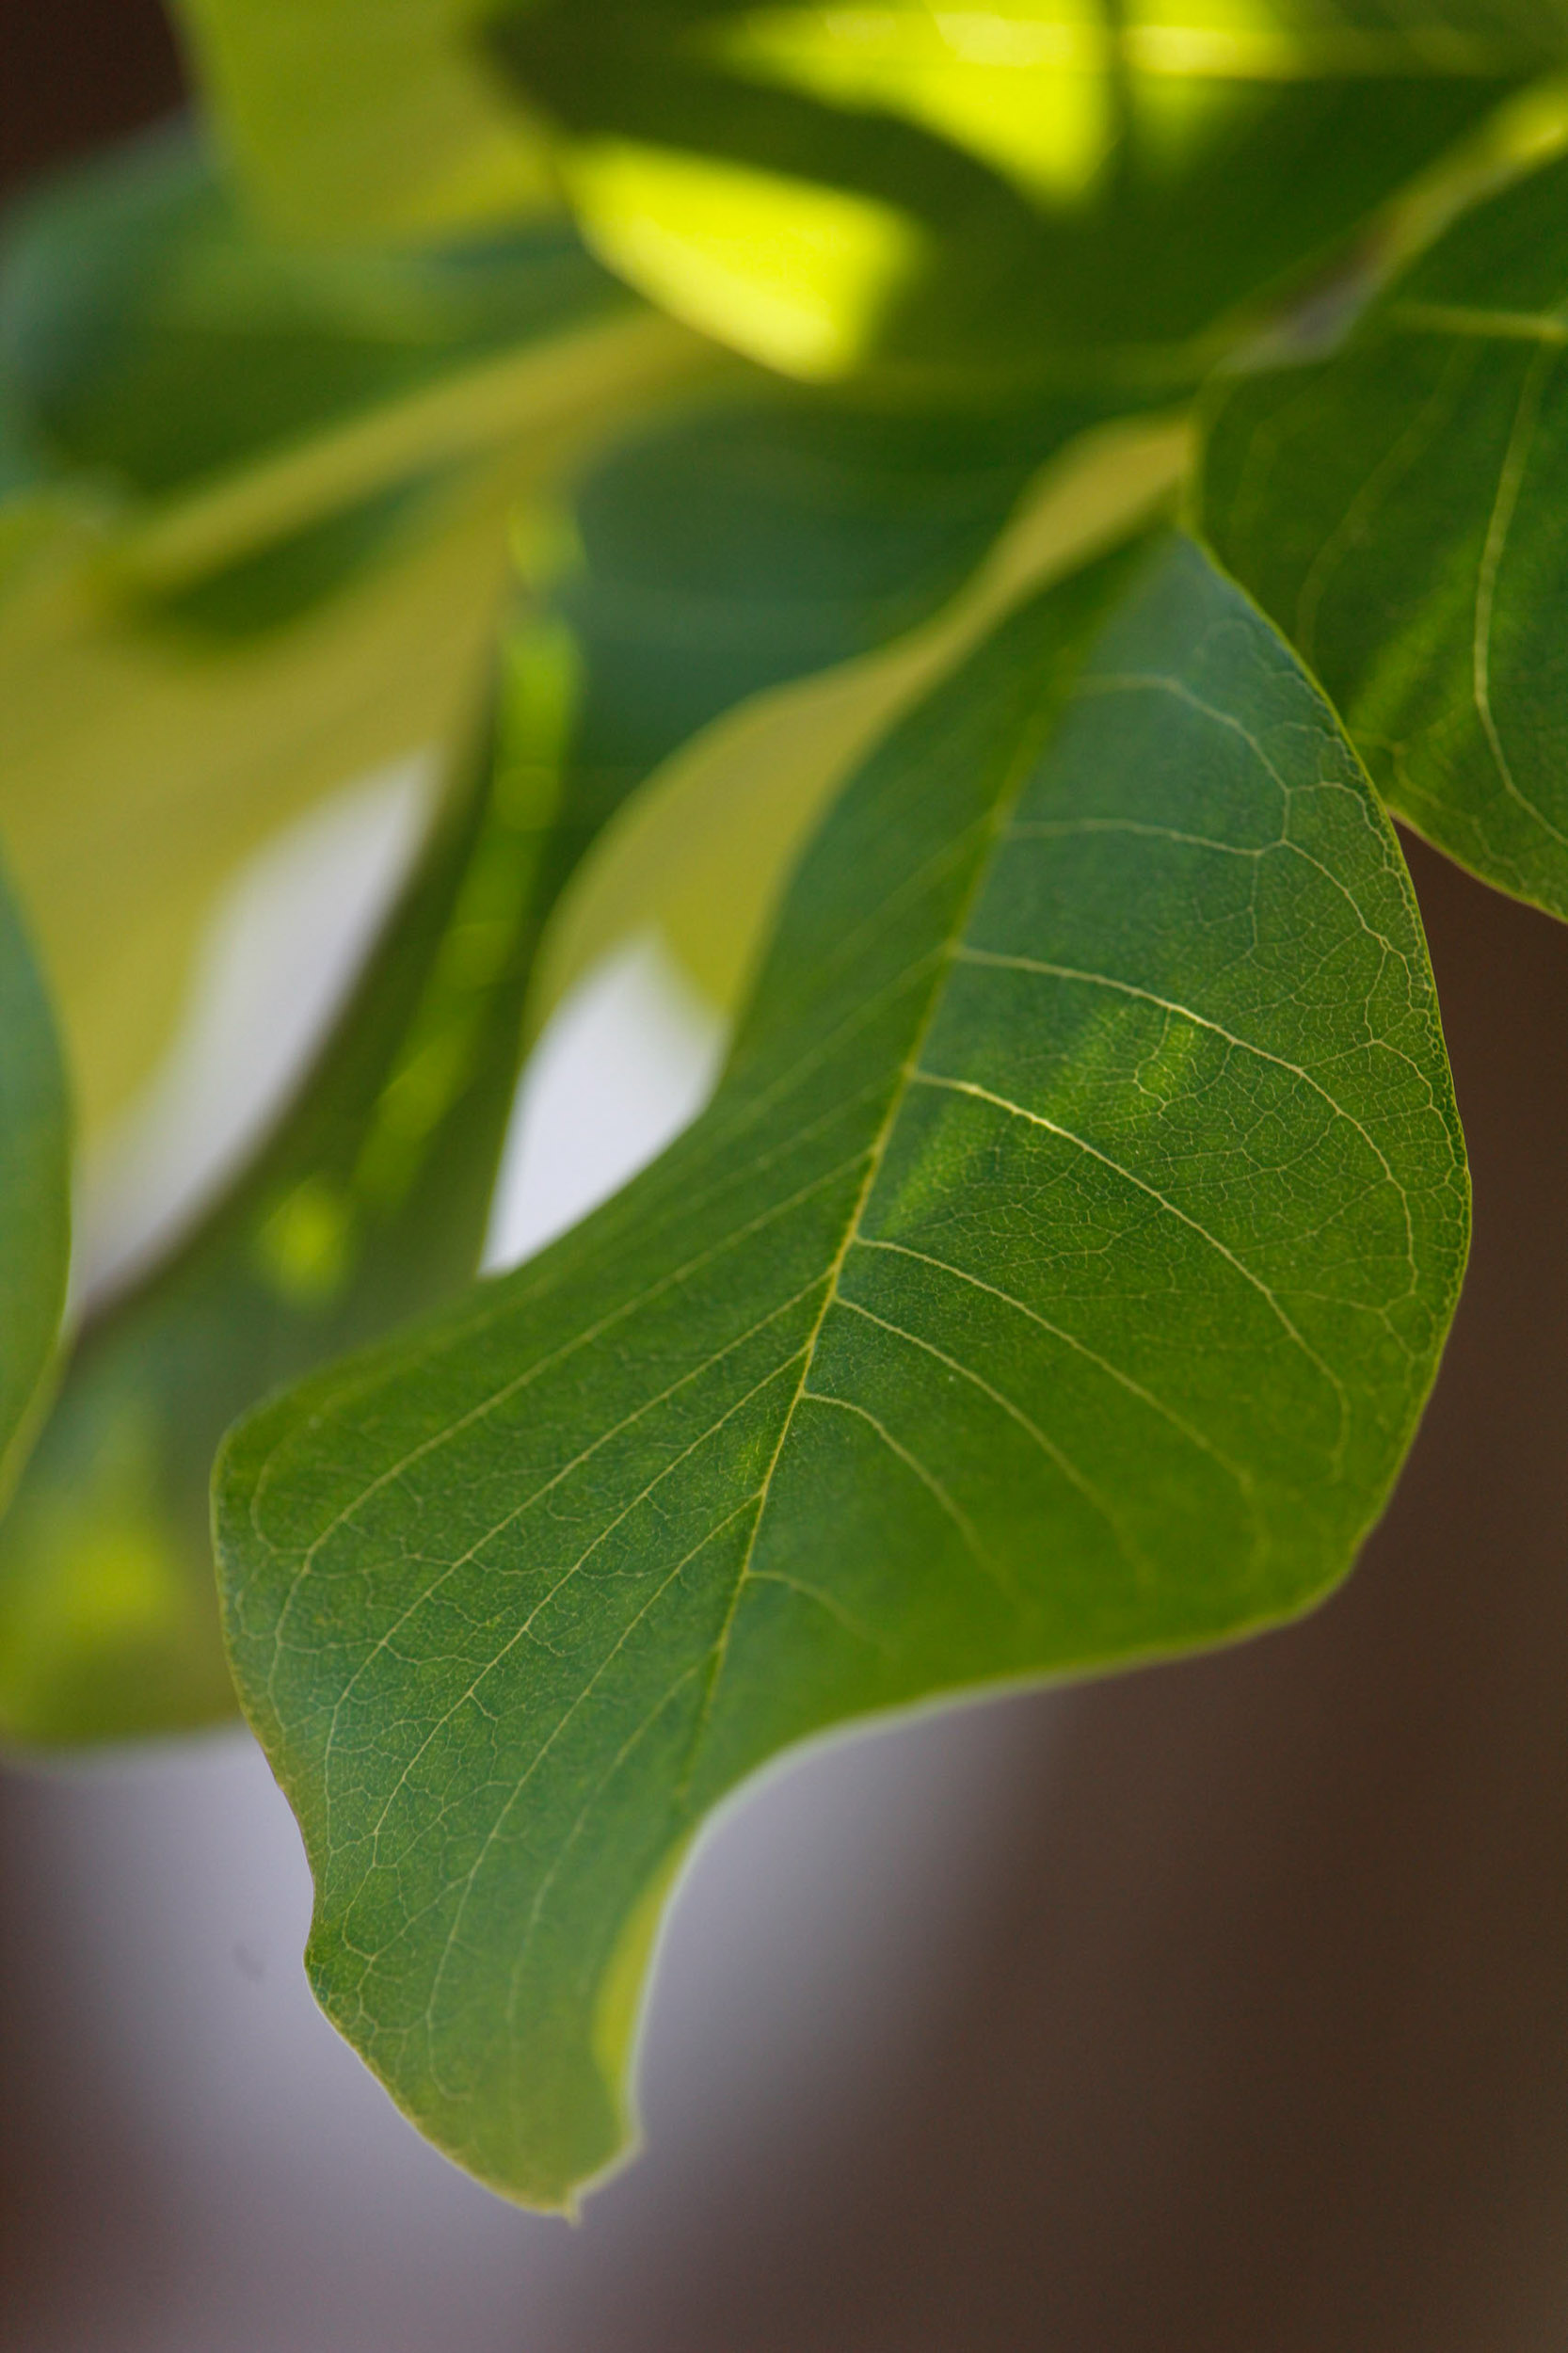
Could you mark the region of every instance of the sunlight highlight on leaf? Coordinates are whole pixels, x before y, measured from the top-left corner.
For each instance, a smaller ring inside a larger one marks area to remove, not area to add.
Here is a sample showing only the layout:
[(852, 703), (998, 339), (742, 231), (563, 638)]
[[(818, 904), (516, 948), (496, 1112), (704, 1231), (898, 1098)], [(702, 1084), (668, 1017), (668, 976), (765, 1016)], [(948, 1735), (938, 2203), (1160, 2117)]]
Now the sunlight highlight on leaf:
[(918, 274), (924, 244), (918, 226), (887, 203), (751, 168), (621, 142), (593, 142), (572, 152), (563, 172), (586, 235), (606, 261), (640, 290), (686, 323), (738, 345), (773, 367), (808, 380), (827, 380), (850, 372), (869, 350), (890, 306)]

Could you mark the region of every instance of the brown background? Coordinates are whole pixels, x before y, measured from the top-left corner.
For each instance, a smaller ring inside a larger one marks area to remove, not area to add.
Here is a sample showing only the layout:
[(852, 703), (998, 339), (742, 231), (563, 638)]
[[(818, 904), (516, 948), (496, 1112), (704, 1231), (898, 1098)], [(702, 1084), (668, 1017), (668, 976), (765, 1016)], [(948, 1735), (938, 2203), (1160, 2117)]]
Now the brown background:
[[(1219, 1657), (1012, 1707), (1014, 1753), (982, 1902), (966, 1899), (962, 1957), (890, 2087), (818, 2105), (785, 2148), (760, 2147), (693, 2200), (592, 2317), (527, 2325), (528, 2353), (1543, 2353), (1568, 2345), (1568, 931), (1480, 889), (1417, 847), (1414, 853), (1474, 1165), (1477, 1227), (1470, 1278), (1443, 1377), (1397, 1499), (1350, 1587), (1311, 1623)], [(96, 2069), (52, 1851), (70, 1793), (17, 1773), (0, 1785), (0, 2344), (25, 2353), (151, 2345), (205, 2263), (226, 2322), (196, 2345), (317, 2352), (304, 2322), (278, 2338), (212, 2238), (194, 2235), (141, 2148), (122, 2090)], [(7, 181), (162, 111), (178, 96), (178, 66), (158, 14), (138, 0), (6, 0), (0, 10), (0, 160)], [(493, 2317), (472, 2334), (425, 2332), (448, 2353), (526, 2341)], [(404, 2345), (393, 2316), (370, 2342)]]

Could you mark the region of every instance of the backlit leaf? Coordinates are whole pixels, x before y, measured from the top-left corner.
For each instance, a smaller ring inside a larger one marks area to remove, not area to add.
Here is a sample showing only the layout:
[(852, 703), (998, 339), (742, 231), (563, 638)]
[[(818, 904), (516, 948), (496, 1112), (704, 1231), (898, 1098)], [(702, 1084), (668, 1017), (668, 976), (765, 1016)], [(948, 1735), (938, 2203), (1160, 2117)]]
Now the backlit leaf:
[(850, 784), (804, 858), (716, 1100), (661, 1162), (541, 1257), (432, 1321), (264, 1406), (227, 1445), (216, 1490), (229, 1641), (245, 1704), (301, 1820), (317, 1884), (309, 1968), (325, 2007), (430, 2137), (504, 2192), (559, 2205), (625, 2144), (628, 2050), (658, 1908), (704, 1814), (759, 1766), (806, 1736), (939, 1693), (1181, 1649), (1302, 1609), (1342, 1574), (1388, 1490), (1431, 1381), (1463, 1267), (1468, 1210), (1463, 1152), (1415, 901), (1391, 830), (1322, 700), (1256, 611), (1185, 542), (1116, 558), (1027, 604), (888, 738)]

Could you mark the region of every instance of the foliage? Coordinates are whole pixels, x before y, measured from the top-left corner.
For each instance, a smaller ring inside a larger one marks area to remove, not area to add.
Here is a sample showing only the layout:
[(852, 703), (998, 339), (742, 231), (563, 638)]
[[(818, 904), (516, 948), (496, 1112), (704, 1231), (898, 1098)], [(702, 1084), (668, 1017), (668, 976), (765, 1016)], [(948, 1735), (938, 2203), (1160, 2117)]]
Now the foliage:
[[(772, 1758), (884, 1710), (1224, 1641), (1307, 1608), (1346, 1573), (1409, 1448), (1451, 1320), (1468, 1238), (1465, 1164), (1421, 929), (1390, 809), (1487, 880), (1568, 916), (1561, 354), (1568, 342), (1560, 13), (1532, 0), (1159, 0), (763, 8), (729, 1), (185, 0), (209, 112), (39, 191), (12, 217), (0, 292), (0, 658), (10, 724), (0, 832), (19, 906), (0, 898), (1, 1727), (38, 1748), (174, 1729), (244, 1706), (297, 1811), (317, 1881), (310, 1973), (325, 2007), (425, 2133), (506, 2195), (566, 2207), (629, 2143), (634, 2032), (660, 1913), (703, 1820)], [(70, 1090), (89, 1157), (167, 1047), (216, 898), (253, 849), (335, 787), (421, 753), (444, 777), (422, 848), (349, 996), (254, 1157), (132, 1286), (62, 1322)], [(608, 949), (652, 924), (736, 1026), (709, 1110), (619, 1196), (519, 1270), (473, 1283), (517, 1072), (553, 1001)]]

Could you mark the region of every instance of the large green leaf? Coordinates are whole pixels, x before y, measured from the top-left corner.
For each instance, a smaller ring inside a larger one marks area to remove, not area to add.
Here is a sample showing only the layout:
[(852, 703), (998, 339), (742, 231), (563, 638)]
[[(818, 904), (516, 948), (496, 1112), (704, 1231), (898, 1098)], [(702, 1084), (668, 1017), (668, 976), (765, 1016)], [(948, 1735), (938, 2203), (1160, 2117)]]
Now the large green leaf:
[(1197, 0), (1175, 8), (1164, 0), (1016, 0), (983, 11), (937, 10), (925, 0), (881, 0), (855, 8), (743, 5), (741, 0), (527, 0), (499, 17), (492, 43), (561, 143), (562, 179), (598, 248), (642, 289), (696, 325), (792, 373), (828, 378), (870, 365), (937, 382), (1021, 375), (1176, 385), (1192, 379), (1246, 306), (1314, 261), (1520, 82), (1561, 54), (1564, 24), (1556, 8), (1440, 0), (1415, 12), (1373, 0)]
[(887, 740), (841, 797), (799, 870), (727, 1074), (711, 1110), (657, 1165), (569, 1237), (435, 1322), (315, 1379), (243, 1424), (219, 1462), (216, 1510), (229, 1638), (243, 1700), (301, 1820), (318, 1889), (309, 1968), (323, 2004), (425, 2132), (488, 2183), (528, 2201), (562, 2204), (624, 2144), (628, 2051), (658, 1907), (704, 1813), (780, 1749), (871, 1711), (997, 1680), (1102, 1665), (1236, 1633), (1304, 1607), (1342, 1574), (1388, 1490), (1432, 1376), (1464, 1258), (1467, 1197), (1462, 1146), (1415, 902), (1392, 833), (1327, 707), (1255, 610), (1184, 541), (1108, 562), (1029, 604)]
[(208, 1521), (211, 1458), (228, 1423), (268, 1390), (456, 1289), (475, 1270), (517, 1073), (521, 1002), (552, 888), (544, 873), (559, 833), (562, 755), (578, 685), (568, 640), (547, 624), (522, 632), (509, 655), (495, 732), (472, 788), (440, 824), (305, 1086), (256, 1161), (165, 1265), (88, 1323), (0, 1536), (0, 1732), (33, 1744), (96, 1740), (193, 1724), (232, 1712), (235, 1699), (219, 1641)]
[(1568, 163), (1560, 159), (1470, 211), (1391, 288), (1333, 360), (1236, 380), (1212, 404), (1203, 479), (1202, 522), (1219, 550), (1324, 680), (1387, 802), (1432, 841), (1487, 880), (1568, 918), (1568, 647), (1561, 625), (1568, 574)]
[[(307, 1096), (256, 1169), (166, 1269), (87, 1333), (17, 1508), (0, 1537), (0, 1726), (32, 1743), (108, 1737), (201, 1720), (233, 1705), (217, 1641), (206, 1524), (207, 1470), (222, 1430), (261, 1393), (446, 1292), (473, 1271), (498, 1116), (516, 1067), (518, 1010), (543, 916), (605, 823), (672, 747), (758, 688), (897, 636), (948, 595), (988, 546), (1043, 449), (1080, 420), (1076, 408), (1024, 421), (882, 416), (758, 388), (750, 382), (640, 433), (586, 474), (552, 596), (521, 639), (569, 679), (547, 767), (526, 756), (548, 788), (521, 837), (492, 828), (471, 851), (488, 888), (514, 891), (515, 952), (489, 975), (485, 1123), (460, 1103), (453, 1135), (435, 1137), (416, 1197), (379, 1222), (345, 1185), (378, 1112), (379, 1092), (459, 876), (445, 838)], [(328, 1255), (295, 1289), (256, 1240), (263, 1232)], [(731, 780), (732, 822), (756, 844), (750, 776)], [(508, 776), (537, 728), (526, 709), (503, 736)], [(346, 1258), (344, 1219), (370, 1216), (365, 1241)], [(304, 1205), (276, 1225), (280, 1198)]]
[(325, 792), (414, 750), (455, 750), (481, 695), (509, 566), (513, 520), (555, 499), (562, 472), (663, 389), (710, 364), (704, 345), (628, 298), (559, 225), (474, 253), (311, 261), (248, 232), (198, 148), (169, 136), (95, 165), (24, 208), (8, 233), (0, 320), (12, 472), (29, 492), (13, 509), (0, 613), (0, 697), (7, 713), (0, 826), (56, 994), (86, 1138), (96, 1139), (166, 1044), (215, 894), (250, 850)]
[(33, 955), (4, 876), (0, 872), (0, 1509), (4, 1504), (55, 1348), (69, 1269), (70, 1185), (69, 1124), (66, 1089), (53, 1018)]

